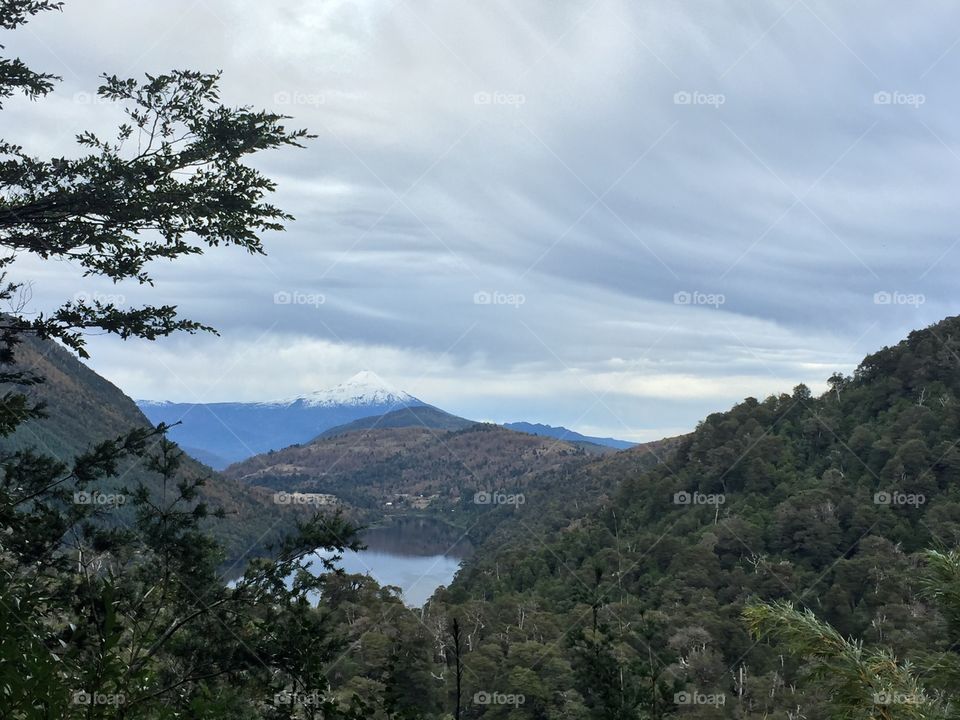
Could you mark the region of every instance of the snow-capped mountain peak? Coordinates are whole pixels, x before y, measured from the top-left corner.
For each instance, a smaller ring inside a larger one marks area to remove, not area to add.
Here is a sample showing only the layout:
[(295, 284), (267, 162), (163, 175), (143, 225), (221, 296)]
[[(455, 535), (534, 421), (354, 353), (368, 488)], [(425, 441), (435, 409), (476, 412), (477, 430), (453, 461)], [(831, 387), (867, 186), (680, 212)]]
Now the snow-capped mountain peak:
[(295, 399), (310, 407), (385, 405), (402, 406), (421, 403), (416, 398), (401, 390), (396, 389), (370, 370), (364, 370), (357, 373), (346, 381), (328, 390), (318, 391)]
[(407, 407), (430, 406), (407, 393), (395, 388), (371, 371), (362, 371), (333, 388), (272, 402), (244, 402), (194, 403), (142, 402), (138, 405), (151, 422), (173, 424), (186, 420), (171, 431), (171, 437), (185, 447), (204, 454), (204, 461), (219, 469), (253, 455), (312, 440), (325, 431), (366, 417), (377, 416)]

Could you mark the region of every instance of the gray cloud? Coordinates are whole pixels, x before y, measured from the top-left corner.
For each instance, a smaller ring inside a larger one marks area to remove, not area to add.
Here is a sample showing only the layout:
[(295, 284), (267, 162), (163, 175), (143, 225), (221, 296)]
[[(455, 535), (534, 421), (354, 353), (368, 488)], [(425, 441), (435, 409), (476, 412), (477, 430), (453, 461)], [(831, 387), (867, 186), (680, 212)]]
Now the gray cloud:
[(8, 50), (64, 77), (54, 96), (39, 103), (13, 102), (4, 110), (9, 134), (39, 153), (70, 152), (72, 133), (87, 126), (106, 131), (116, 120), (116, 109), (90, 101), (99, 71), (133, 74), (176, 67), (223, 68), (225, 99), (282, 110), (319, 135), (306, 151), (276, 153), (257, 162), (279, 182), (279, 202), (298, 216), (287, 232), (267, 238), (267, 259), (229, 252), (157, 269), (156, 291), (89, 284), (66, 267), (44, 268), (28, 261), (38, 308), (76, 292), (122, 292), (128, 301), (161, 298), (222, 329), (222, 339), (172, 340), (155, 347), (94, 339), (95, 367), (136, 396), (178, 399), (266, 399), (327, 386), (364, 367), (451, 411), (494, 420), (527, 419), (640, 438), (691, 427), (701, 416), (742, 398), (821, 381), (835, 369), (850, 370), (861, 355), (954, 311), (951, 281), (960, 261), (955, 198), (960, 172), (952, 79), (960, 62), (954, 29), (960, 10), (943, 1), (908, 8), (891, 2), (867, 8), (801, 0), (748, 6), (650, 5), (604, 0), (595, 3), (333, 2), (210, 0), (148, 4), (101, 0), (70, 4), (9, 36)]

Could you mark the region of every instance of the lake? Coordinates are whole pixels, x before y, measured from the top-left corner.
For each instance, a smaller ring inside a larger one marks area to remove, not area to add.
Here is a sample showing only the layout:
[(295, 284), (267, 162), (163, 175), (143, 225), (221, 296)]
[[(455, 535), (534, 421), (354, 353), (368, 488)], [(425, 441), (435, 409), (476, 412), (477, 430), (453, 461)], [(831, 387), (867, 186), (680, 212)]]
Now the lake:
[(436, 519), (416, 517), (394, 519), (390, 524), (367, 529), (361, 539), (368, 549), (358, 552), (346, 551), (338, 564), (346, 573), (372, 576), (380, 585), (390, 585), (400, 587), (405, 605), (420, 608), (439, 586), (448, 585), (453, 580), (462, 560), (470, 556), (473, 547), (462, 536), (461, 531)]

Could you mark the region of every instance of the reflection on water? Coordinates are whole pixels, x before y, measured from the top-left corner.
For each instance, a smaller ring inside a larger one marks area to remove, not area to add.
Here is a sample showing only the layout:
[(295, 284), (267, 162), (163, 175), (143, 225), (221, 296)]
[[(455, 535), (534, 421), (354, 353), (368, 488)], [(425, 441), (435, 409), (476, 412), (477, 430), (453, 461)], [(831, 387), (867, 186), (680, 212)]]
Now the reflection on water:
[(338, 564), (346, 573), (369, 575), (382, 584), (400, 587), (405, 604), (414, 607), (421, 607), (439, 586), (449, 584), (459, 568), (460, 561), (472, 554), (472, 546), (462, 537), (462, 532), (440, 521), (428, 518), (400, 518), (385, 526), (368, 529), (361, 538), (368, 548), (360, 552), (346, 551)]
[(437, 555), (445, 555), (462, 559), (472, 555), (472, 548), (464, 536), (462, 531), (436, 519), (423, 517), (401, 517), (386, 525), (367, 529), (363, 534), (363, 541), (367, 546), (369, 551), (383, 552), (399, 556), (419, 557)]

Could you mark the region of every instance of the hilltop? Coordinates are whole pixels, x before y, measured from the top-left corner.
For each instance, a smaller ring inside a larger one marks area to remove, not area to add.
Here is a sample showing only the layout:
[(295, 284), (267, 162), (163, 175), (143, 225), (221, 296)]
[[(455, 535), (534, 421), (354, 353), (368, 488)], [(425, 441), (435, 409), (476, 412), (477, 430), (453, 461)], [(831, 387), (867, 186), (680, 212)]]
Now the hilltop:
[(257, 456), (231, 466), (223, 472), (226, 477), (238, 482), (278, 490), (332, 494), (352, 507), (365, 510), (374, 517), (388, 506), (394, 511), (411, 506), (451, 509), (484, 490), (522, 488), (531, 475), (586, 457), (585, 452), (573, 445), (550, 439), (509, 431), (499, 426), (479, 423), (457, 430), (445, 430), (423, 427), (371, 428), (318, 438), (312, 442)]
[(428, 405), (421, 406), (409, 407), (383, 414), (362, 418), (349, 423), (332, 428), (320, 434), (317, 439), (328, 438), (361, 430), (410, 427), (420, 427), (438, 430), (461, 430), (477, 423)]

